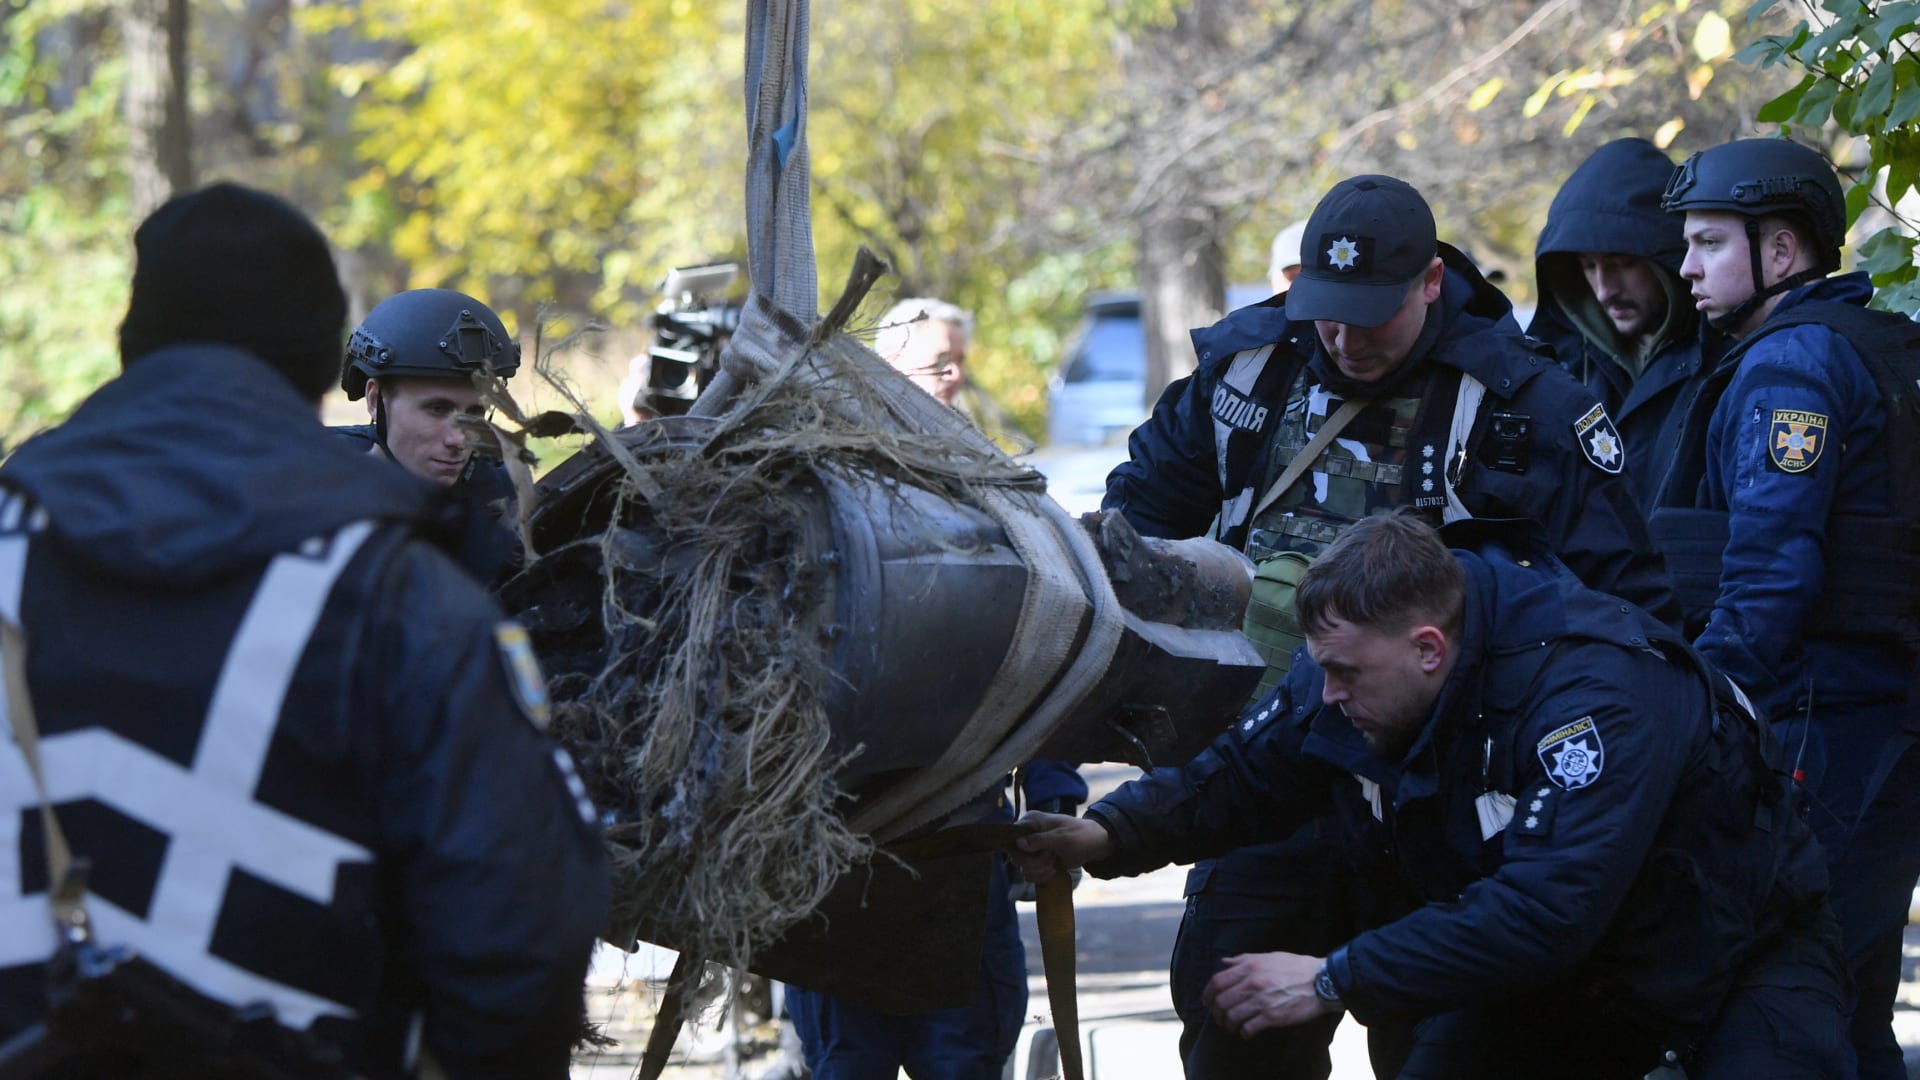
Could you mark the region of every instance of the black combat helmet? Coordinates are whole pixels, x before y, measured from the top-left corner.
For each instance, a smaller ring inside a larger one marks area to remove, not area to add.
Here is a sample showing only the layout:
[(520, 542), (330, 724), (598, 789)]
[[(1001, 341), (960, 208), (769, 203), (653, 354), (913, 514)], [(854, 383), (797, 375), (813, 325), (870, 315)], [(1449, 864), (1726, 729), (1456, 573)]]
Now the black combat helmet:
[(1783, 138), (1757, 138), (1736, 141), (1696, 153), (1674, 171), (1663, 198), (1663, 208), (1672, 214), (1696, 210), (1724, 210), (1755, 217), (1775, 214), (1798, 218), (1812, 230), (1823, 274), (1837, 268), (1846, 230), (1845, 198), (1833, 167), (1815, 150)]
[[(1693, 154), (1673, 172), (1662, 199), (1663, 210), (1676, 214), (1700, 210), (1727, 211), (1745, 215), (1755, 292), (1748, 300), (1712, 322), (1720, 329), (1730, 329), (1766, 299), (1837, 270), (1846, 231), (1845, 197), (1832, 166), (1815, 150), (1779, 137), (1739, 140)], [(1775, 214), (1802, 225), (1810, 234), (1815, 266), (1764, 287), (1759, 252), (1759, 218)]]
[(465, 378), (474, 371), (486, 369), (502, 379), (510, 378), (520, 364), (520, 348), (497, 315), (486, 305), (464, 293), (443, 289), (420, 289), (399, 293), (376, 306), (350, 337), (341, 384), (351, 401), (364, 397), (366, 380), (404, 377)]

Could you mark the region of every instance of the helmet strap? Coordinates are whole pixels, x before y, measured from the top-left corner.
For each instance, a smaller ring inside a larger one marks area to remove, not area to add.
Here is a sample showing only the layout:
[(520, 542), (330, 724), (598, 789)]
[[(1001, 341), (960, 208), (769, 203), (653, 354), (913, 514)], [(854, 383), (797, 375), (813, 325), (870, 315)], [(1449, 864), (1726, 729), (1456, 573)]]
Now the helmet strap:
[(1755, 290), (1747, 299), (1721, 316), (1706, 320), (1713, 329), (1724, 334), (1732, 334), (1751, 313), (1771, 298), (1824, 276), (1819, 268), (1810, 268), (1788, 276), (1770, 286), (1763, 286), (1764, 272), (1761, 264), (1759, 219), (1748, 214), (1745, 218), (1745, 230), (1749, 243), (1750, 270)]
[(374, 420), (375, 440), (376, 444), (389, 461), (397, 464), (397, 460), (388, 446), (388, 420), (386, 398), (387, 385), (382, 383), (376, 387), (374, 397), (375, 407)]

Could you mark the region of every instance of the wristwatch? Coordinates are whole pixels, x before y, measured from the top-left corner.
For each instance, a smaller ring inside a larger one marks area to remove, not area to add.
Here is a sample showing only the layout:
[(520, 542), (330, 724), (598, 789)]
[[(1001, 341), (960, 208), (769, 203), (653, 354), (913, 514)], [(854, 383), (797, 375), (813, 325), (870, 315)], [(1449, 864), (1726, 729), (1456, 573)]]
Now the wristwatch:
[(1313, 992), (1318, 999), (1338, 1010), (1344, 1011), (1344, 1007), (1327, 965), (1323, 964), (1313, 979)]

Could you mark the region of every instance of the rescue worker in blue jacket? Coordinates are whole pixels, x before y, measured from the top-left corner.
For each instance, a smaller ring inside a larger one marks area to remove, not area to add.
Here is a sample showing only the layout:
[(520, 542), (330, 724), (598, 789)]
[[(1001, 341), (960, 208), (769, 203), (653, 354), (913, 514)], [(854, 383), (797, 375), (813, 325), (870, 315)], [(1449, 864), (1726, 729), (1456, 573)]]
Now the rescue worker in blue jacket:
[[(0, 466), (0, 615), (25, 677), (7, 696), (36, 714), (37, 750), (29, 762), (14, 737), (0, 745), (0, 786), (12, 840), (0, 847), (0, 1041), (49, 1023), (49, 960), (57, 950), (47, 881), (65, 877), (42, 852), (40, 777), (75, 861), (92, 861), (81, 896), (99, 947), (131, 949), (237, 1021), (205, 1035), (221, 1054), (267, 1030), (304, 1033), (314, 1070), (273, 1075), (411, 1076), (422, 1052), (451, 1076), (564, 1077), (581, 1019), (581, 985), (610, 890), (593, 811), (565, 753), (541, 731), (547, 702), (525, 634), (426, 537), (437, 535), (446, 510), (440, 490), (349, 450), (319, 422), (318, 401), (338, 378), (346, 305), (324, 237), (298, 210), (267, 194), (223, 183), (168, 201), (138, 228), (131, 302), (119, 335), (125, 372)], [(114, 1031), (90, 1030), (80, 1051), (126, 1053), (72, 1075), (233, 1075), (191, 1059), (139, 1060), (157, 1047), (114, 1047)], [(238, 1022), (263, 1010), (278, 1026)]]
[(1506, 523), (1460, 522), (1444, 534), (1467, 549), (1449, 552), (1438, 533), (1404, 511), (1354, 524), (1303, 576), (1297, 604), (1308, 642), (1284, 683), (1192, 762), (1127, 784), (1076, 819), (1032, 815), (1017, 859), (1031, 876), (1077, 864), (1100, 876), (1133, 874), (1271, 836), (1331, 808), (1369, 886), (1399, 902), (1398, 917), (1379, 920), (1322, 956), (1281, 952), (1233, 957), (1209, 985), (1205, 999), (1224, 1028), (1247, 1035), (1349, 1010), (1363, 1023), (1417, 1021), (1415, 1047), (1400, 1077), (1569, 1077), (1638, 1080), (1671, 1053), (1694, 1080), (1839, 1077), (1840, 985), (1821, 857), (1775, 771), (1778, 749), (1737, 691), (1671, 630), (1632, 606), (1584, 587), (1532, 534)]
[(339, 384), (351, 401), (365, 399), (371, 424), (334, 427), (336, 434), (360, 452), (384, 458), (462, 498), (471, 516), (460, 560), (484, 583), (492, 581), (512, 559), (518, 545), (511, 526), (514, 489), (502, 461), (488, 454), (476, 453), (458, 419), (482, 419), (488, 410), (471, 376), (482, 371), (508, 381), (520, 366), (521, 348), (495, 312), (474, 297), (449, 289), (417, 289), (399, 293), (376, 305), (350, 337)]
[(1683, 219), (1688, 251), (1681, 270), (1704, 318), (1731, 340), (1695, 401), (1655, 514), (1656, 530), (1674, 566), (1698, 649), (1760, 704), (1803, 780), (1807, 813), (1833, 868), (1834, 899), (1856, 996), (1850, 1036), (1862, 1078), (1905, 1075), (1889, 1023), (1901, 962), (1901, 939), (1920, 860), (1910, 829), (1920, 810), (1920, 751), (1915, 750), (1914, 653), (1887, 628), (1866, 617), (1878, 597), (1917, 578), (1913, 548), (1880, 551), (1874, 526), (1894, 514), (1891, 466), (1905, 422), (1896, 423), (1859, 350), (1832, 326), (1798, 317), (1847, 317), (1871, 298), (1867, 274), (1837, 274), (1846, 221), (1844, 198), (1832, 167), (1816, 152), (1781, 138), (1732, 142), (1694, 155), (1672, 175), (1665, 206)]
[(1662, 209), (1661, 198), (1674, 166), (1666, 154), (1644, 139), (1626, 138), (1604, 144), (1574, 171), (1555, 197), (1535, 250), (1539, 303), (1527, 333), (1553, 346), (1560, 362), (1605, 405), (1625, 444), (1629, 478), (1646, 509), (1671, 459), (1682, 415), (1675, 404), (1687, 399), (1701, 369), (1699, 329), (1687, 283), (1678, 274), (1687, 248), (1677, 219)]
[[(1270, 662), (1269, 686), (1282, 674), (1299, 639), (1284, 582), (1354, 521), (1397, 507), (1411, 507), (1435, 523), (1467, 516), (1522, 517), (1542, 522), (1562, 558), (1589, 583), (1665, 616), (1673, 611), (1665, 575), (1624, 474), (1627, 455), (1605, 407), (1519, 332), (1508, 301), (1456, 249), (1438, 242), (1432, 212), (1416, 190), (1393, 177), (1360, 175), (1337, 184), (1317, 205), (1304, 231), (1303, 268), (1288, 291), (1192, 335), (1199, 365), (1194, 375), (1171, 385), (1130, 441), (1130, 459), (1110, 475), (1104, 507), (1120, 510), (1143, 535), (1179, 538), (1211, 533), (1262, 564), (1246, 631)], [(1324, 952), (1351, 933), (1353, 914), (1341, 857), (1322, 822), (1277, 845), (1264, 845), (1197, 866), (1187, 882), (1188, 906), (1171, 964), (1172, 994), (1183, 1021), (1182, 1053), (1190, 1080), (1248, 1076), (1326, 1077), (1334, 1023), (1252, 1039), (1220, 1038), (1199, 999), (1225, 956), (1277, 949)], [(1364, 405), (1300, 479), (1280, 492), (1268, 492), (1351, 403)]]

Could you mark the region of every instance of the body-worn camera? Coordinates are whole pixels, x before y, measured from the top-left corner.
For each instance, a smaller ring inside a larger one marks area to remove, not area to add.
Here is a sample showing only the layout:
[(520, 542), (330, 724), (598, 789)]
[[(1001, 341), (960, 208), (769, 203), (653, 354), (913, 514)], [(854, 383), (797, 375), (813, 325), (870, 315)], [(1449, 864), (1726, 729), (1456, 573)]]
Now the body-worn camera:
[(1510, 473), (1525, 473), (1530, 465), (1532, 454), (1531, 419), (1528, 415), (1510, 412), (1493, 412), (1490, 417), (1486, 454), (1489, 468)]

